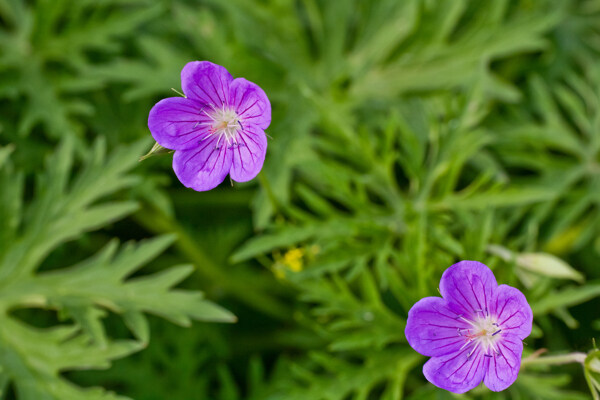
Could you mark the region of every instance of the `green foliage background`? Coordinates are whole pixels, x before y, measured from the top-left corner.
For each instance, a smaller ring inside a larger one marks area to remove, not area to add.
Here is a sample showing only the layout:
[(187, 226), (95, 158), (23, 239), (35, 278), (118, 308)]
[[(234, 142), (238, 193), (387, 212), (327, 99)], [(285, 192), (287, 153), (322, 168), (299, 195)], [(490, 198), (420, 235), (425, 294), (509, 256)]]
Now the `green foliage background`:
[[(447, 399), (456, 397), (425, 382), (420, 369), (425, 359), (408, 347), (403, 333), (408, 309), (421, 297), (435, 295), (441, 272), (458, 259), (479, 260), (492, 267), (499, 281), (521, 288), (529, 299), (536, 317), (518, 381), (505, 392), (493, 393), (481, 386), (460, 398), (498, 399), (600, 399), (600, 354), (593, 341), (600, 329), (600, 3), (596, 0), (477, 1), (457, 0), (0, 0), (0, 389), (3, 399), (47, 400), (93, 399), (338, 400)], [(272, 100), (273, 114), (267, 159), (260, 177), (247, 184), (224, 185), (206, 194), (186, 190), (173, 175), (170, 154), (137, 161), (152, 145), (146, 122), (151, 105), (180, 87), (179, 73), (186, 61), (210, 60), (262, 86)]]

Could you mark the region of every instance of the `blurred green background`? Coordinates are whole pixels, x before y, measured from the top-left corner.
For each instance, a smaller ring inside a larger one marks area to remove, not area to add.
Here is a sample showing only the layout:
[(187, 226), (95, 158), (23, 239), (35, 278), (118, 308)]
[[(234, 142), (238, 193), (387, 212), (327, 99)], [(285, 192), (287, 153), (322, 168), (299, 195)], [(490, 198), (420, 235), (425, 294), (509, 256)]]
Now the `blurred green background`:
[[(82, 399), (346, 400), (447, 399), (600, 399), (600, 356), (592, 339), (600, 337), (600, 8), (598, 0), (475, 1), (455, 0), (0, 0), (0, 388), (3, 399), (59, 400)], [(524, 291), (536, 316), (518, 381), (505, 392), (493, 393), (482, 387), (457, 397), (426, 382), (420, 368), (426, 359), (410, 349), (403, 334), (407, 312), (420, 297), (435, 296), (442, 271), (460, 259), (480, 260), (492, 268), (498, 280)], [(153, 145), (146, 123), (151, 106), (180, 88), (180, 70), (192, 60), (211, 60), (263, 87), (272, 102), (273, 114), (267, 158), (259, 178), (245, 184), (223, 184), (212, 192), (197, 193), (183, 187), (173, 174), (170, 154), (137, 161)]]

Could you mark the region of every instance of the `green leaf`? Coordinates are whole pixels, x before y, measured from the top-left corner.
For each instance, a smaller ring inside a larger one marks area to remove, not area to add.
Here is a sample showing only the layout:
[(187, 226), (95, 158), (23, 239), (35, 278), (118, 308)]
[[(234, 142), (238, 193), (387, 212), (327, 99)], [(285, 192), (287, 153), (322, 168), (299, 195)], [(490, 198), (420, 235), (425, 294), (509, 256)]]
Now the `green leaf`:
[(139, 161), (143, 161), (148, 158), (159, 155), (171, 153), (174, 151), (163, 147), (157, 143), (155, 143), (149, 152), (139, 158)]
[(600, 296), (600, 284), (587, 284), (580, 287), (572, 287), (558, 291), (553, 292), (545, 296), (542, 299), (532, 302), (531, 305), (534, 315), (542, 315), (560, 307), (567, 307), (583, 303)]
[[(142, 142), (117, 150), (111, 158), (105, 161), (103, 145), (99, 141), (82, 171), (71, 179), (73, 152), (71, 142), (67, 140), (52, 157), (44, 174), (40, 177), (34, 202), (25, 206), (28, 217), (17, 230), (13, 223), (7, 226), (14, 242), (0, 254), (0, 364), (0, 390), (12, 383), (20, 399), (52, 400), (75, 399), (125, 399), (101, 388), (80, 388), (61, 375), (72, 370), (108, 368), (112, 360), (124, 357), (147, 346), (150, 335), (145, 313), (155, 314), (183, 325), (189, 325), (192, 320), (231, 322), (236, 319), (230, 312), (204, 299), (202, 293), (172, 288), (194, 271), (191, 266), (174, 267), (148, 275), (129, 277), (165, 250), (176, 238), (172, 234), (135, 244), (131, 242), (120, 250), (116, 240), (111, 241), (95, 255), (70, 267), (63, 266), (42, 272), (37, 272), (45, 258), (61, 245), (91, 230), (102, 227), (134, 211), (137, 205), (130, 201), (112, 201), (108, 199), (118, 190), (129, 187), (136, 182), (128, 176), (128, 171), (135, 163), (135, 154), (141, 148)], [(28, 308), (52, 309), (69, 319), (68, 323), (42, 330), (27, 324), (11, 314), (12, 310)], [(121, 314), (136, 340), (117, 340), (108, 335), (104, 320), (109, 312)], [(0, 171), (0, 184), (10, 183), (9, 164), (5, 163)], [(11, 197), (0, 198), (10, 204), (20, 203), (21, 190), (16, 190)]]

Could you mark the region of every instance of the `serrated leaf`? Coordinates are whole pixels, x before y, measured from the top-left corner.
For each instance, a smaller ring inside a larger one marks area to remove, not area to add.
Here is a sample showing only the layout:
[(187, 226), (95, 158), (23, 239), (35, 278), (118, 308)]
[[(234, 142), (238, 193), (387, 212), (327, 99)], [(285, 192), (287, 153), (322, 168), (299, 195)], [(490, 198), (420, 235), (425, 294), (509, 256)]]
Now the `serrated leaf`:
[[(59, 246), (85, 232), (102, 227), (132, 212), (138, 206), (133, 201), (110, 201), (105, 198), (118, 190), (132, 185), (134, 181), (127, 178), (128, 169), (135, 165), (135, 159), (123, 162), (118, 158), (127, 155), (119, 149), (108, 161), (104, 156), (104, 146), (98, 142), (84, 169), (75, 179), (76, 183), (71, 185), (73, 147), (68, 139), (49, 160), (48, 170), (40, 177), (36, 199), (26, 207), (30, 218), (24, 221), (22, 230), (10, 225), (7, 231), (17, 236), (5, 252), (0, 254), (0, 364), (4, 370), (0, 375), (0, 391), (9, 381), (13, 384), (20, 399), (51, 400), (78, 399), (116, 400), (125, 399), (101, 388), (81, 388), (68, 381), (62, 374), (75, 369), (108, 369), (112, 360), (124, 357), (147, 346), (150, 334), (144, 313), (153, 313), (187, 326), (193, 320), (231, 322), (236, 318), (227, 311), (205, 300), (201, 292), (172, 289), (194, 270), (191, 266), (176, 267), (134, 279), (127, 278), (165, 250), (176, 238), (170, 234), (137, 245), (130, 243), (119, 250), (117, 241), (111, 241), (95, 255), (70, 267), (64, 267), (41, 273), (35, 273), (45, 257)], [(9, 310), (29, 307), (55, 309), (59, 315), (73, 321), (72, 325), (60, 325), (44, 330), (32, 327), (10, 315)], [(109, 311), (121, 314), (137, 340), (117, 340), (110, 337), (104, 326), (104, 318)], [(6, 162), (0, 171), (0, 179), (8, 179)], [(16, 190), (12, 196), (20, 200), (21, 192)], [(140, 142), (125, 149), (139, 148)]]

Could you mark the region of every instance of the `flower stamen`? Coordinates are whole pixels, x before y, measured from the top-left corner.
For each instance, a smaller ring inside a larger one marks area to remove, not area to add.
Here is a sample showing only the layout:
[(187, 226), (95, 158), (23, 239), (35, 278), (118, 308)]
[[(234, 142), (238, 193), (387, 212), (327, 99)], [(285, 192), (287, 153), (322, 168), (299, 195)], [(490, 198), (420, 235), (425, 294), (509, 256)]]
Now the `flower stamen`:
[(219, 109), (212, 104), (208, 104), (212, 109), (208, 111), (204, 108), (202, 111), (211, 121), (201, 123), (205, 125), (209, 126), (209, 134), (201, 140), (204, 140), (215, 135), (219, 136), (215, 147), (216, 149), (220, 148), (221, 142), (222, 141), (226, 144), (228, 148), (239, 146), (238, 137), (237, 139), (238, 133), (244, 129), (241, 123), (240, 118), (235, 110), (236, 109), (226, 107), (224, 103)]
[(458, 349), (461, 350), (474, 343), (474, 347), (469, 352), (466, 359), (470, 359), (477, 348), (481, 345), (484, 350), (483, 352), (485, 356), (493, 357), (492, 352), (499, 354), (499, 353), (496, 343), (500, 338), (498, 334), (502, 332), (502, 329), (499, 329), (499, 324), (491, 318), (486, 307), (484, 310), (475, 310), (476, 313), (482, 312), (483, 317), (478, 315), (472, 320), (466, 318), (461, 314), (456, 317), (456, 319), (460, 319), (474, 328), (457, 328), (458, 335), (465, 338), (465, 343)]

